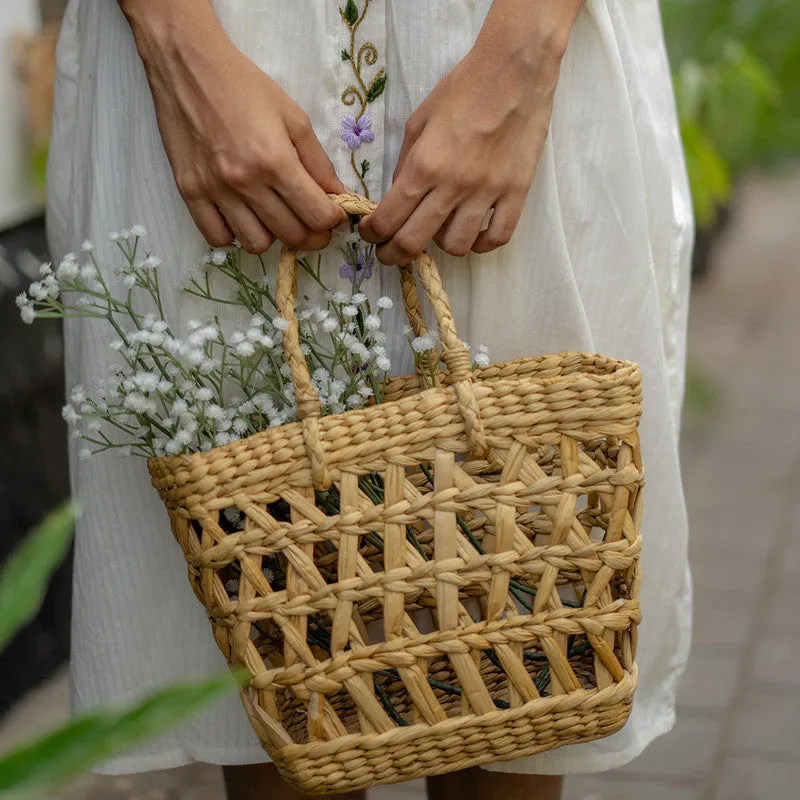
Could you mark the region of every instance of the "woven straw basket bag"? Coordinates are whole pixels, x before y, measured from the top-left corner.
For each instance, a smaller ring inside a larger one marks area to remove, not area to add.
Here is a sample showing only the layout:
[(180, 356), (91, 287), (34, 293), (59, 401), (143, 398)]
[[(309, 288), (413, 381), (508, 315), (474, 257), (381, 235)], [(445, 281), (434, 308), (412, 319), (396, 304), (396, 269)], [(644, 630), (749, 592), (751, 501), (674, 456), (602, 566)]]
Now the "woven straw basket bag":
[[(246, 713), (269, 754), (287, 780), (307, 794), (341, 792), (501, 761), (607, 736), (626, 724), (634, 692), (643, 473), (637, 429), (641, 411), (640, 373), (636, 364), (580, 353), (525, 358), (472, 370), (467, 348), (459, 339), (435, 263), (426, 253), (416, 261), (417, 273), (437, 319), (444, 365), (432, 387), (418, 374), (386, 380), (383, 403), (336, 415), (320, 417), (320, 403), (301, 352), (294, 304), (297, 291), (297, 253), (282, 251), (276, 291), (280, 313), (291, 323), (284, 338), (300, 420), (203, 453), (155, 459), (149, 463), (153, 483), (168, 508), (174, 535), (185, 553), (192, 587), (207, 611), (216, 642), (232, 666), (245, 667), (252, 679), (241, 691)], [(424, 332), (413, 269), (400, 268), (406, 313), (417, 336)], [(354, 195), (331, 196), (350, 214), (369, 214), (375, 203)], [(228, 508), (243, 514), (244, 529), (231, 530)], [(238, 580), (237, 595), (227, 589), (232, 577)]]

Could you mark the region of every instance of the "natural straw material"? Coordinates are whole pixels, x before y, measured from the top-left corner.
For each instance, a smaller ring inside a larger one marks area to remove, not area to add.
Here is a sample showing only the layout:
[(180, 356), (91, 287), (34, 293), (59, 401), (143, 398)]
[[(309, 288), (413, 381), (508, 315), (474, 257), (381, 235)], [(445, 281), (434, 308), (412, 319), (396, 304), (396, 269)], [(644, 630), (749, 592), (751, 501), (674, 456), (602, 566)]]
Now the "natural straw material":
[[(467, 349), (458, 337), (436, 266), (427, 254), (417, 259), (417, 274), (438, 321), (444, 370), (430, 389), (419, 374), (387, 380), (382, 404), (324, 417), (301, 351), (293, 306), (297, 291), (297, 253), (284, 249), (279, 264), (278, 304), (290, 325), (283, 340), (295, 388), (300, 420), (203, 453), (151, 460), (152, 480), (169, 510), (174, 535), (185, 553), (192, 587), (208, 612), (217, 644), (233, 666), (245, 666), (253, 677), (241, 695), (251, 723), (285, 778), (307, 793), (340, 792), (519, 757), (612, 734), (625, 724), (634, 692), (643, 473), (637, 429), (641, 411), (640, 373), (636, 364), (580, 353), (532, 357), (472, 370)], [(411, 267), (401, 269), (406, 311), (416, 333), (424, 331)], [(355, 195), (332, 196), (349, 214), (368, 214), (375, 204)], [(241, 513), (244, 528), (227, 522)]]

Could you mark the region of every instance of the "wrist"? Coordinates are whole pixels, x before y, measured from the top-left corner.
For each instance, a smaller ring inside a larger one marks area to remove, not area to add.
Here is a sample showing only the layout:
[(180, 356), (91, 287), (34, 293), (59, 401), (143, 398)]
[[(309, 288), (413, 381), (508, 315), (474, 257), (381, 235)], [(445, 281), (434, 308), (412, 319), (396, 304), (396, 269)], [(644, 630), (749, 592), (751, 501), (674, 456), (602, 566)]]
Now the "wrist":
[(119, 7), (126, 18), (132, 30), (138, 51), (147, 68), (151, 62), (200, 49), (204, 49), (229, 41), (209, 0), (173, 0), (166, 2), (159, 0), (118, 0)]
[(585, 0), (494, 0), (473, 48), (476, 54), (486, 59), (516, 65), (522, 72), (533, 71), (540, 75), (543, 62), (552, 64), (557, 69), (566, 50), (571, 30)]

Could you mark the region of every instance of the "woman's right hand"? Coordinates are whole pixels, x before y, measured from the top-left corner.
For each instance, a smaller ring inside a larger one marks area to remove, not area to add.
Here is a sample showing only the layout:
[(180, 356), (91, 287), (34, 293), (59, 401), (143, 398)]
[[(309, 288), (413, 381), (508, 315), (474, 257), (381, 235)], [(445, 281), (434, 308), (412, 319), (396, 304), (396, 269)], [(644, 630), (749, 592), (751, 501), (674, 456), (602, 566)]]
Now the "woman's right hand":
[(147, 73), (162, 139), (180, 192), (203, 237), (213, 246), (228, 246), (235, 235), (249, 253), (263, 253), (277, 238), (292, 249), (317, 250), (327, 246), (332, 230), (347, 217), (325, 194), (347, 192), (313, 131), (308, 116), (277, 84), (234, 46), (223, 30), (208, 0), (174, 0), (156, 3), (149, 0), (120, 0), (120, 5), (130, 23)]

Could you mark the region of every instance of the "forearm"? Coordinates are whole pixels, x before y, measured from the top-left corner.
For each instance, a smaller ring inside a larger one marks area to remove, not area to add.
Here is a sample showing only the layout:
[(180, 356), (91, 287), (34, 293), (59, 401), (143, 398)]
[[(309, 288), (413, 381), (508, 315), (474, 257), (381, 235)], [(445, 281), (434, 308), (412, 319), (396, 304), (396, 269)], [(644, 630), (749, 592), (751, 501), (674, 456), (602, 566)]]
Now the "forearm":
[(494, 0), (474, 47), (475, 54), (502, 64), (514, 63), (525, 69), (531, 66), (540, 68), (543, 55), (558, 63), (566, 50), (570, 32), (586, 0)]

